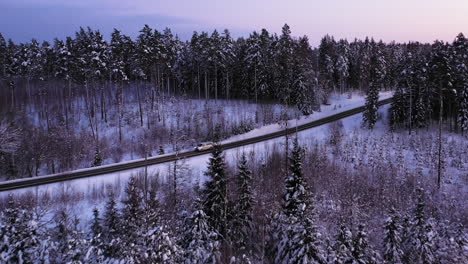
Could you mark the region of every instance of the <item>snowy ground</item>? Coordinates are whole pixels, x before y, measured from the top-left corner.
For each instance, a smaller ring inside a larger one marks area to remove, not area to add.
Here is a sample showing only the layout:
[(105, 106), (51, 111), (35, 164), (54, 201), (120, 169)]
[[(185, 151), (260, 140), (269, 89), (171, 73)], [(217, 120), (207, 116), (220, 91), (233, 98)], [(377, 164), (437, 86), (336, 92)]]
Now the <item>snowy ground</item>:
[[(89, 194), (93, 193), (100, 189), (104, 190), (106, 185), (122, 182), (124, 183), (133, 175), (144, 172), (146, 168), (139, 168), (101, 175), (89, 178), (74, 180), (62, 183), (57, 183), (19, 190), (12, 192), (28, 192), (32, 190), (42, 193), (48, 192), (53, 193), (57, 193), (64, 192), (64, 190)], [(364, 96), (355, 94), (350, 98), (346, 95), (332, 95), (330, 99), (330, 105), (323, 105), (320, 112), (316, 112), (308, 116), (303, 116), (298, 119), (293, 119), (288, 121), (288, 127), (291, 127), (309, 122), (360, 106), (364, 105)], [(235, 161), (242, 152), (250, 153), (258, 159), (262, 160), (273, 149), (284, 148), (285, 142), (285, 138), (278, 138), (242, 147), (225, 151), (225, 155), (228, 161), (234, 160)], [(192, 175), (202, 175), (207, 163), (209, 155), (207, 154), (179, 161), (178, 166), (182, 166), (186, 169), (190, 169)], [(231, 142), (274, 132), (285, 128), (285, 124), (272, 124), (255, 129), (248, 133), (231, 137), (223, 141), (223, 143)], [(328, 126), (319, 127), (299, 132), (299, 139), (304, 143), (311, 144), (325, 139), (328, 134)], [(166, 163), (149, 166), (147, 169), (149, 175), (160, 175), (164, 181), (164, 174), (169, 171), (173, 163)], [(351, 129), (360, 126), (362, 115), (359, 114), (343, 119), (347, 129)], [(382, 92), (379, 99), (385, 99), (392, 96), (392, 92)], [(195, 177), (190, 180), (192, 184), (199, 181), (199, 177)], [(226, 111), (232, 115), (236, 113)], [(4, 194), (9, 192), (5, 192), (0, 195)]]
[[(330, 135), (331, 125), (326, 125), (299, 132), (298, 137), (302, 147), (311, 148), (317, 145), (322, 145), (329, 158), (337, 160), (343, 166), (354, 168), (361, 166), (372, 168), (383, 161), (393, 164), (397, 167), (401, 168), (401, 172), (408, 171), (415, 172), (422, 171), (422, 175), (433, 175), (434, 169), (434, 162), (420, 162), (434, 156), (435, 132), (421, 130), (408, 137), (407, 131), (389, 133), (387, 115), (389, 104), (379, 109), (380, 119), (372, 132), (362, 128), (362, 113), (341, 120), (343, 139), (340, 145), (341, 150), (340, 154), (335, 153), (331, 147), (327, 146)], [(104, 203), (106, 190), (111, 186), (118, 194), (123, 192), (126, 183), (130, 177), (144, 174), (145, 169), (141, 168), (88, 178), (2, 193), (0, 195), (3, 199), (8, 193), (23, 194), (29, 193), (39, 197), (46, 195), (51, 198), (51, 205), (62, 206), (67, 206), (82, 219), (90, 219), (93, 207), (102, 208)], [(466, 172), (468, 167), (468, 143), (466, 139), (458, 135), (444, 132), (445, 165), (443, 185), (448, 188), (460, 188), (467, 192), (468, 176)], [(243, 152), (248, 153), (250, 162), (261, 163), (276, 151), (283, 151), (285, 147), (285, 137), (225, 151), (225, 157), (229, 164), (234, 164)], [(178, 181), (181, 186), (192, 186), (203, 182), (203, 175), (210, 155), (203, 155), (186, 160), (179, 161), (177, 165), (183, 167)], [(152, 165), (147, 168), (149, 179), (157, 179), (163, 186), (171, 175), (173, 163)], [(272, 132), (273, 126), (259, 130), (255, 134)], [(359, 105), (350, 105), (341, 107), (351, 108)], [(329, 108), (334, 109), (333, 105)]]
[[(351, 98), (348, 98), (348, 95), (342, 95), (334, 94), (329, 98), (330, 104), (328, 105), (321, 105), (321, 112), (315, 112), (308, 116), (302, 116), (297, 119), (291, 120), (286, 124), (273, 124), (257, 128), (247, 133), (231, 137), (223, 141), (223, 143), (226, 143), (262, 135), (278, 131), (283, 129), (286, 127), (292, 127), (300, 125), (307, 123), (341, 112), (364, 105), (365, 99), (362, 95), (353, 94)], [(389, 91), (381, 92), (379, 96), (380, 100), (386, 99), (392, 97), (393, 92)]]

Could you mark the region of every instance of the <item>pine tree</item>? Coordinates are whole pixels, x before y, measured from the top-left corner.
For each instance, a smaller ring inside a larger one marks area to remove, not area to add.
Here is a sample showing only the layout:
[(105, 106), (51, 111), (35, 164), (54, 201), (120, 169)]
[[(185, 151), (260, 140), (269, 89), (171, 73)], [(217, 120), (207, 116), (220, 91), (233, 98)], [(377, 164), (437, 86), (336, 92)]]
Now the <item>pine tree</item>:
[(384, 252), (383, 257), (385, 263), (391, 263), (398, 264), (402, 263), (403, 252), (401, 248), (402, 244), (401, 235), (402, 228), (399, 222), (399, 217), (395, 209), (392, 207), (390, 211), (390, 215), (385, 222)]
[(308, 38), (305, 36), (299, 39), (298, 43), (296, 43), (294, 51), (295, 54), (292, 66), (292, 72), (293, 78), (291, 96), (291, 103), (295, 104), (304, 115), (308, 115), (312, 113), (314, 107), (317, 107), (317, 99), (315, 78), (315, 74), (311, 66), (312, 64), (310, 61), (312, 51), (310, 47)]
[(457, 106), (458, 110), (457, 117), (457, 122), (459, 123), (460, 129), (462, 133), (466, 133), (468, 130), (468, 59), (466, 55), (468, 52), (468, 40), (461, 32), (456, 38), (453, 43), (452, 55), (454, 63), (453, 67), (456, 73), (454, 83), (454, 87), (457, 93)]
[(234, 241), (236, 251), (243, 253), (247, 253), (247, 250), (253, 250), (254, 245), (252, 244), (251, 235), (253, 231), (252, 212), (253, 203), (252, 182), (252, 172), (248, 169), (246, 156), (244, 152), (240, 159), (238, 167), (237, 191), (239, 196), (234, 206), (235, 208), (233, 214), (234, 214), (231, 225), (231, 232), (230, 236)]
[(122, 238), (124, 246), (123, 251), (124, 256), (128, 259), (135, 259), (139, 254), (139, 245), (141, 236), (142, 228), (143, 221), (142, 220), (143, 213), (142, 200), (142, 195), (141, 191), (137, 185), (137, 181), (135, 177), (131, 177), (128, 182), (125, 191), (125, 197), (123, 201), (122, 216), (122, 226), (120, 227), (122, 234), (126, 234)]
[(289, 25), (285, 24), (282, 29), (282, 33), (279, 38), (277, 42), (276, 50), (276, 54), (277, 64), (279, 68), (277, 70), (278, 74), (277, 78), (278, 90), (278, 97), (283, 103), (290, 104), (293, 80), (292, 64), (293, 54), (293, 40), (291, 36), (291, 31)]
[(137, 255), (134, 257), (143, 257), (146, 259), (141, 263), (165, 263), (170, 264), (177, 263), (181, 263), (180, 256), (180, 250), (176, 243), (163, 226), (159, 226), (149, 232), (146, 236), (149, 237), (148, 247), (148, 251), (143, 255)]
[[(319, 242), (320, 236), (312, 219), (306, 212), (307, 206), (307, 198), (306, 187), (303, 179), (302, 168), (303, 149), (299, 145), (297, 137), (294, 141), (293, 148), (290, 159), (290, 171), (291, 175), (286, 178), (286, 189), (284, 211), (284, 221), (281, 223), (284, 230), (277, 234), (279, 241), (277, 253), (276, 262), (283, 263), (324, 263), (324, 258), (322, 255), (322, 250)], [(309, 208), (309, 212), (313, 215), (313, 208)]]
[(208, 179), (205, 184), (205, 187), (203, 191), (203, 198), (204, 210), (209, 218), (209, 223), (212, 228), (224, 238), (226, 234), (227, 216), (227, 192), (226, 188), (227, 182), (227, 176), (225, 172), (225, 163), (223, 153), (221, 148), (219, 145), (215, 145), (208, 164), (208, 170), (205, 174)]
[(410, 246), (411, 254), (411, 261), (414, 263), (433, 263), (434, 259), (434, 233), (432, 225), (428, 220), (425, 211), (425, 194), (424, 189), (418, 187), (417, 192), (417, 205), (415, 209), (415, 213), (412, 226), (411, 233), (411, 237), (412, 237)]
[(19, 205), (16, 203), (12, 195), (9, 195), (7, 199), (7, 207), (5, 211), (1, 216), (0, 223), (0, 261), (3, 263), (31, 263), (40, 259), (45, 259), (48, 257), (41, 254), (42, 253), (41, 249), (43, 245), (46, 245), (46, 241), (40, 240), (37, 222), (32, 219), (32, 215), (29, 211), (18, 208)]
[(93, 219), (91, 229), (93, 236), (93, 238), (99, 238), (102, 234), (102, 230), (101, 223), (100, 225), (101, 220), (99, 216), (99, 210), (96, 208), (94, 208), (93, 211)]
[(116, 203), (113, 191), (112, 190), (109, 194), (108, 200), (106, 204), (105, 209), (103, 223), (103, 235), (105, 254), (106, 256), (114, 258), (121, 256), (121, 247), (120, 230), (122, 226), (121, 222), (121, 218), (116, 206)]
[(99, 149), (97, 148), (96, 148), (94, 160), (92, 166), (93, 167), (101, 166), (102, 164), (102, 157)]
[(389, 110), (390, 114), (390, 128), (395, 129), (405, 122), (406, 104), (404, 93), (403, 89), (399, 86), (398, 86), (393, 94), (393, 100)]
[(183, 243), (184, 255), (184, 263), (215, 263), (218, 258), (219, 260), (219, 249), (218, 234), (212, 230), (208, 222), (209, 221), (208, 216), (204, 213), (201, 201), (198, 198), (195, 202), (195, 210), (191, 216), (187, 220), (187, 224), (188, 228), (184, 237)]
[(352, 232), (348, 229), (344, 223), (341, 223), (336, 242), (334, 245), (335, 259), (334, 257), (333, 263), (338, 264), (351, 263), (352, 259), (353, 259), (352, 254), (353, 250)]
[(377, 121), (378, 109), (378, 105), (377, 105), (379, 98), (379, 89), (377, 85), (376, 87), (376, 84), (372, 82), (369, 87), (367, 91), (367, 93), (365, 105), (365, 109), (363, 115), (363, 120), (369, 129), (373, 129)]
[(355, 236), (353, 240), (353, 247), (352, 254), (355, 263), (363, 263), (361, 264), (368, 263), (378, 263), (377, 259), (377, 255), (376, 252), (374, 252), (369, 244), (368, 239), (367, 233), (364, 224), (359, 224), (358, 229)]
[(2, 65), (0, 69), (0, 75), (3, 79), (4, 78), (6, 77), (7, 63), (8, 63), (7, 59), (8, 53), (8, 49), (7, 44), (2, 34), (0, 32), (0, 65)]
[(163, 146), (161, 146), (163, 145), (159, 146), (158, 155), (164, 155), (165, 153)]
[(346, 81), (349, 76), (349, 50), (350, 48), (348, 43), (347, 40), (340, 40), (338, 44), (337, 50), (338, 56), (337, 60), (335, 64), (335, 68), (338, 76), (339, 76), (339, 80), (341, 92), (344, 92)]
[(63, 209), (58, 212), (56, 216), (55, 239), (57, 243), (57, 246), (54, 250), (53, 255), (56, 263), (82, 263), (83, 259), (85, 258), (87, 245), (86, 246), (86, 241), (83, 237), (83, 233), (78, 229), (79, 222), (78, 218), (70, 219), (67, 212)]
[(309, 263), (313, 264), (320, 263), (325, 263), (320, 242), (321, 235), (318, 231), (316, 226), (313, 220), (307, 216), (302, 216), (299, 221), (299, 222), (294, 225), (293, 230), (293, 234), (290, 241), (291, 249), (291, 257), (288, 263)]
[(371, 77), (371, 64), (372, 50), (372, 46), (371, 42), (367, 36), (365, 40), (360, 46), (360, 60), (359, 71), (360, 85), (361, 89), (364, 88), (370, 89), (370, 83), (372, 82)]
[(318, 66), (321, 78), (323, 80), (325, 88), (330, 89), (335, 87), (334, 79), (335, 67), (335, 62), (336, 52), (335, 47), (336, 43), (334, 39), (328, 35), (322, 38), (319, 48)]
[(306, 193), (303, 176), (302, 169), (302, 165), (303, 149), (299, 145), (297, 137), (296, 137), (293, 143), (293, 149), (289, 158), (290, 162), (290, 175), (285, 179), (286, 192), (284, 198), (284, 210), (285, 215), (290, 216), (295, 216), (297, 217), (304, 213), (306, 206), (305, 200), (306, 198)]

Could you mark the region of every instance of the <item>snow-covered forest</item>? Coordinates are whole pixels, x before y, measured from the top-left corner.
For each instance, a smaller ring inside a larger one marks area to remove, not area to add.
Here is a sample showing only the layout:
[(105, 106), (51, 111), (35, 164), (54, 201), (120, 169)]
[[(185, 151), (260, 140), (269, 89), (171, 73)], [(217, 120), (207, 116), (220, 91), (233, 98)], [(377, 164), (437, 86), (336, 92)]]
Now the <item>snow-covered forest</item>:
[[(107, 174), (108, 181), (66, 182), (0, 193), (0, 263), (332, 263), (336, 264), (405, 263), (468, 263), (468, 139), (468, 39), (461, 33), (450, 43), (386, 43), (369, 38), (351, 41), (324, 36), (318, 47), (311, 47), (307, 36), (294, 37), (286, 24), (278, 36), (263, 29), (246, 37), (232, 38), (229, 31), (197, 32), (187, 41), (181, 40), (167, 28), (161, 31), (145, 25), (135, 40), (115, 29), (108, 41), (98, 30), (80, 28), (74, 37), (48, 42), (15, 43), (0, 36), (0, 181), (38, 176), (188, 150), (204, 141), (232, 140), (275, 125), (282, 129), (309, 116), (328, 116), (353, 97), (362, 100), (365, 112), (330, 124), (237, 149), (223, 150), (221, 144), (215, 144), (211, 154), (194, 161), (178, 160), (152, 168), (128, 171), (130, 178)], [(379, 109), (376, 104), (383, 92), (393, 93), (393, 103)]]
[(36, 260), (38, 264), (48, 259), (53, 263), (81, 262), (86, 263), (360, 263), (466, 263), (468, 256), (466, 226), (468, 217), (466, 188), (468, 181), (466, 171), (468, 142), (462, 137), (453, 133), (443, 140), (444, 179), (440, 190), (436, 183), (437, 159), (434, 154), (436, 135), (423, 129), (409, 137), (405, 131), (388, 133), (388, 120), (381, 117), (372, 131), (356, 126), (349, 127), (357, 118), (329, 125), (323, 137), (323, 130), (319, 130), (315, 140), (313, 135), (290, 136), (290, 146), (276, 144), (258, 162), (253, 153), (240, 153), (239, 159), (230, 161), (221, 150), (216, 149), (211, 155), (203, 176), (203, 183), (192, 185), (190, 178), (196, 177), (190, 167), (178, 171), (177, 181), (173, 179), (175, 170), (164, 171), (169, 179), (161, 180), (161, 174), (135, 174), (126, 182), (117, 181), (98, 190), (82, 193), (57, 186), (57, 191), (43, 193), (37, 190), (2, 197), (3, 258), (14, 261), (21, 256), (26, 262)]
[(328, 35), (323, 38), (318, 48), (311, 47), (306, 36), (293, 38), (289, 26), (285, 24), (280, 35), (271, 34), (264, 29), (245, 38), (232, 39), (228, 30), (221, 33), (194, 33), (190, 41), (182, 41), (167, 28), (161, 32), (146, 25), (135, 40), (115, 30), (108, 42), (99, 31), (81, 28), (73, 38), (56, 39), (53, 44), (46, 42), (15, 43), (0, 36), (0, 78), (1, 111), (0, 132), (6, 143), (0, 148), (0, 170), (4, 180), (48, 174), (176, 151), (192, 147), (199, 142), (212, 139), (214, 128), (218, 128), (222, 138), (247, 132), (257, 127), (308, 114), (318, 110), (332, 92), (349, 93), (356, 90), (367, 94), (369, 111), (364, 117), (371, 128), (376, 118), (374, 114), (379, 90), (388, 89), (396, 91), (390, 119), (393, 129), (426, 127), (439, 119), (450, 126), (448, 130), (467, 133), (467, 60), (468, 40), (460, 33), (451, 44), (437, 41), (433, 44), (413, 43), (385, 43), (371, 39), (348, 41), (344, 39), (336, 40)]

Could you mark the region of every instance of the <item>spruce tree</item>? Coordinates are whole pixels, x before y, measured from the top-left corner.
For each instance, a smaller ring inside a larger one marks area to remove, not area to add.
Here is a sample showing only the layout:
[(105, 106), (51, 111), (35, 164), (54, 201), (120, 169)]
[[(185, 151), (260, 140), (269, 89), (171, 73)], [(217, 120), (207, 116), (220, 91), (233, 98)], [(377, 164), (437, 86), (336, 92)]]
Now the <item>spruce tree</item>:
[(231, 224), (232, 234), (230, 235), (235, 242), (237, 251), (245, 253), (247, 249), (252, 249), (253, 245), (251, 239), (251, 233), (253, 232), (252, 213), (253, 202), (252, 181), (252, 173), (247, 166), (247, 159), (245, 153), (243, 153), (238, 165), (237, 191), (239, 196), (235, 204), (234, 217)]
[(104, 216), (103, 221), (103, 230), (104, 234), (103, 236), (105, 252), (106, 256), (114, 258), (121, 256), (121, 239), (120, 237), (122, 224), (121, 223), (121, 218), (117, 208), (113, 190), (111, 191), (108, 198), (105, 208)]
[(101, 153), (99, 149), (100, 148), (96, 148), (94, 159), (92, 164), (92, 168), (93, 167), (101, 166), (102, 164), (102, 158)]
[(385, 263), (401, 264), (402, 260), (403, 252), (401, 248), (402, 244), (401, 235), (402, 228), (400, 222), (399, 217), (395, 209), (392, 207), (390, 211), (390, 215), (385, 222), (384, 231), (385, 229), (384, 244), (384, 250), (383, 259)]
[(219, 257), (219, 248), (218, 235), (210, 226), (208, 217), (203, 210), (202, 202), (198, 199), (195, 200), (195, 210), (187, 220), (187, 224), (188, 228), (184, 236), (182, 246), (184, 250), (184, 263), (215, 263)]
[(333, 247), (334, 247), (335, 256), (333, 262), (333, 263), (337, 264), (341, 264), (350, 263), (353, 259), (352, 255), (353, 249), (352, 232), (348, 229), (344, 223), (341, 223), (337, 238), (335, 243)]
[(462, 133), (466, 133), (468, 130), (468, 58), (466, 54), (468, 53), (468, 40), (461, 32), (456, 38), (453, 43), (452, 53), (453, 63), (453, 68), (456, 74), (454, 80), (454, 88), (456, 89), (457, 105), (458, 110), (457, 117), (457, 121), (459, 125), (460, 129)]
[[(37, 222), (33, 220), (31, 212), (18, 208), (19, 205), (15, 202), (13, 196), (9, 195), (7, 199), (7, 206), (4, 214), (0, 215), (0, 261), (3, 263), (31, 263), (40, 259), (44, 259), (45, 256), (42, 255), (40, 249), (47, 243), (40, 239)], [(49, 250), (46, 246), (46, 252)]]
[(321, 237), (313, 220), (309, 217), (304, 215), (299, 220), (293, 227), (291, 240), (290, 243), (291, 249), (291, 253), (289, 263), (310, 263), (312, 264), (325, 263), (325, 259), (323, 255), (320, 241)]
[(369, 244), (368, 239), (367, 232), (364, 224), (359, 224), (358, 229), (355, 236), (353, 240), (353, 247), (352, 254), (355, 263), (363, 263), (361, 264), (368, 263), (378, 263), (377, 254), (374, 252)]
[(379, 87), (373, 82), (371, 82), (369, 87), (367, 91), (365, 106), (365, 109), (363, 115), (363, 120), (365, 124), (366, 124), (368, 129), (373, 129), (377, 121), (378, 109), (378, 105), (377, 105), (379, 98)]
[(99, 210), (96, 208), (94, 208), (93, 211), (93, 219), (91, 229), (93, 237), (94, 238), (99, 238), (102, 234), (101, 220), (99, 216)]
[(284, 212), (281, 223), (283, 230), (276, 235), (278, 238), (278, 247), (277, 251), (276, 262), (283, 263), (323, 263), (324, 259), (319, 241), (320, 237), (314, 222), (312, 218), (314, 213), (312, 208), (306, 211), (308, 202), (305, 183), (303, 178), (302, 167), (303, 150), (299, 145), (297, 136), (294, 141), (290, 159), (290, 175), (286, 179), (286, 193), (284, 199), (285, 201), (283, 210)]
[(406, 114), (406, 103), (404, 91), (399, 85), (395, 90), (394, 94), (393, 95), (393, 100), (391, 104), (391, 106), (389, 110), (390, 114), (390, 126), (393, 130), (399, 127), (405, 122)]
[(131, 177), (128, 182), (125, 191), (125, 197), (123, 201), (122, 216), (122, 226), (120, 227), (122, 234), (126, 234), (122, 238), (124, 246), (123, 251), (126, 258), (133, 259), (137, 257), (139, 253), (139, 245), (141, 236), (142, 228), (143, 221), (142, 220), (143, 213), (142, 202), (142, 195), (141, 191), (137, 185), (137, 181), (135, 177)]
[(434, 236), (435, 234), (433, 230), (432, 224), (428, 221), (425, 210), (425, 191), (421, 188), (417, 188), (417, 204), (415, 209), (413, 223), (411, 231), (410, 260), (416, 263), (433, 263), (435, 258), (434, 245)]
[(150, 231), (146, 236), (149, 238), (147, 250), (144, 254), (135, 255), (133, 259), (131, 258), (127, 258), (127, 261), (134, 261), (138, 263), (138, 258), (142, 258), (141, 263), (165, 263), (170, 264), (181, 263), (181, 253), (179, 248), (175, 242), (174, 238), (169, 235), (168, 228), (163, 226), (159, 226)]
[(284, 208), (283, 210), (286, 216), (293, 216), (297, 217), (303, 214), (306, 208), (306, 202), (305, 204), (306, 194), (306, 190), (305, 188), (302, 170), (302, 165), (303, 149), (299, 145), (297, 137), (296, 137), (293, 143), (293, 149), (289, 158), (290, 164), (289, 168), (290, 172), (289, 176), (287, 176), (285, 182), (286, 192), (284, 198)]
[(8, 60), (7, 62), (8, 50), (7, 44), (2, 34), (0, 32), (0, 66), (1, 64), (0, 71), (0, 76), (3, 78), (1, 79), (6, 78), (7, 66)]
[(85, 258), (87, 252), (86, 247), (87, 249), (86, 241), (82, 232), (78, 229), (79, 221), (76, 217), (72, 220), (70, 219), (68, 214), (65, 209), (61, 209), (56, 215), (55, 238), (58, 246), (54, 250), (53, 257), (56, 263), (81, 263)]
[(227, 184), (227, 176), (225, 170), (225, 162), (223, 153), (221, 147), (216, 143), (209, 160), (208, 169), (205, 173), (207, 180), (203, 192), (203, 203), (205, 212), (209, 218), (209, 223), (212, 228), (224, 238), (226, 234), (227, 220), (227, 192), (226, 188)]

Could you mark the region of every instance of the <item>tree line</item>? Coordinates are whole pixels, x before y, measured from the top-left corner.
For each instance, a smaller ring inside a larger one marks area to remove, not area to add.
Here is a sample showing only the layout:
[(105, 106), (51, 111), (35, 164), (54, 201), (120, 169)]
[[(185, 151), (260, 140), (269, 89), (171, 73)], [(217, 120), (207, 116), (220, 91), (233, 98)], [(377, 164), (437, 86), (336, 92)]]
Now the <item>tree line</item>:
[[(32, 42), (15, 44), (12, 40), (6, 41), (0, 34), (0, 74), (5, 81), (2, 86), (15, 90), (14, 79), (20, 78), (28, 81), (57, 79), (83, 86), (91, 86), (100, 91), (101, 97), (105, 96), (103, 84), (108, 83), (123, 85), (129, 81), (149, 83), (144, 94), (153, 102), (162, 93), (188, 94), (206, 99), (239, 98), (274, 100), (291, 105), (297, 105), (306, 115), (316, 109), (330, 91), (338, 90), (343, 92), (358, 88), (364, 91), (383, 88), (396, 89), (401, 106), (395, 106), (393, 122), (398, 125), (405, 121), (421, 127), (437, 109), (433, 101), (441, 92), (447, 109), (443, 116), (450, 119), (455, 129), (465, 131), (467, 127), (467, 62), (468, 42), (461, 32), (451, 44), (439, 41), (429, 44), (416, 42), (402, 43), (385, 43), (369, 38), (349, 42), (345, 39), (336, 40), (330, 35), (323, 37), (318, 48), (311, 48), (307, 36), (296, 38), (291, 36), (291, 28), (285, 23), (280, 34), (271, 34), (265, 28), (246, 37), (232, 38), (229, 30), (199, 33), (195, 31), (190, 40), (182, 41), (167, 28), (162, 32), (145, 25), (135, 40), (115, 29), (108, 42), (99, 31), (81, 28), (75, 35), (64, 40), (55, 39), (53, 44), (45, 41), (41, 44), (33, 38)], [(411, 105), (411, 118), (400, 108), (404, 105)]]

